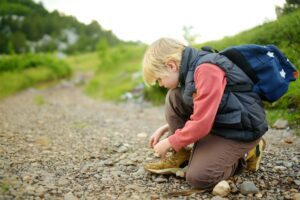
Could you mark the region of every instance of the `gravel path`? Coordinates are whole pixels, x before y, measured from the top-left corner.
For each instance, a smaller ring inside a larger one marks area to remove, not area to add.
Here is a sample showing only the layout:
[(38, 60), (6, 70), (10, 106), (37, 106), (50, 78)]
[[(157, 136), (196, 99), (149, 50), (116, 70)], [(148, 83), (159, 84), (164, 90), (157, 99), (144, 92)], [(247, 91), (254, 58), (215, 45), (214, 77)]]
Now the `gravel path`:
[[(84, 95), (81, 90), (66, 82), (49, 89), (40, 90), (30, 89), (8, 98), (0, 102), (0, 199), (64, 199), (69, 200), (84, 199), (222, 199), (209, 192), (201, 193), (193, 193), (188, 196), (175, 196), (168, 192), (192, 190), (181, 177), (171, 176), (152, 175), (144, 171), (142, 164), (154, 158), (153, 153), (147, 146), (148, 136), (158, 127), (164, 123), (163, 107), (153, 107), (146, 103), (127, 103), (117, 104), (95, 101)], [(299, 199), (300, 177), (300, 145), (299, 137), (293, 136), (293, 130), (270, 130), (266, 135), (267, 147), (261, 168), (257, 173), (246, 172), (240, 175), (230, 178), (231, 192), (226, 199)], [(254, 194), (243, 195), (239, 186), (246, 181), (250, 181), (260, 190)]]

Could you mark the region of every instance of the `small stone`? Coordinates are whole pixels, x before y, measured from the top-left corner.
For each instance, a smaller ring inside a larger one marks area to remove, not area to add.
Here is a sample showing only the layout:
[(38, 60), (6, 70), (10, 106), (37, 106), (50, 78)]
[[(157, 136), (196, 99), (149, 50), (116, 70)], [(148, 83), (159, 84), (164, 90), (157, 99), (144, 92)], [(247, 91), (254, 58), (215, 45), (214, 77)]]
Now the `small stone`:
[(273, 180), (270, 184), (270, 185), (275, 186), (277, 186), (279, 182), (278, 180)]
[(213, 196), (215, 197), (211, 198), (211, 200), (227, 200), (229, 199), (218, 196)]
[(42, 136), (36, 139), (35, 144), (39, 145), (41, 147), (45, 148), (49, 148), (51, 145), (51, 139), (49, 137), (45, 136)]
[(62, 177), (58, 180), (58, 185), (61, 186), (68, 185), (69, 183), (69, 182), (66, 178)]
[(298, 180), (294, 180), (294, 183), (298, 186), (300, 186), (300, 181)]
[(122, 146), (118, 148), (117, 152), (120, 153), (124, 153), (128, 151), (128, 148), (126, 146)]
[(293, 188), (289, 190), (291, 191), (289, 192), (296, 193), (299, 191), (297, 189)]
[(293, 143), (293, 139), (289, 137), (288, 137), (284, 139), (284, 142), (288, 144), (292, 144)]
[(283, 165), (288, 168), (291, 168), (293, 165), (293, 163), (289, 162), (284, 162)]
[(137, 134), (137, 137), (141, 138), (145, 138), (149, 135), (148, 134), (143, 132), (144, 133), (141, 133)]
[(98, 179), (102, 178), (101, 177), (101, 175), (97, 174), (95, 174), (94, 177)]
[(227, 181), (224, 180), (220, 182), (214, 187), (212, 194), (215, 195), (217, 195), (222, 197), (226, 197), (230, 192), (230, 187)]
[(78, 198), (73, 195), (72, 192), (70, 192), (64, 195), (64, 200), (78, 200)]
[(294, 156), (292, 159), (293, 162), (298, 163), (299, 161), (297, 157), (298, 156)]
[(255, 185), (252, 181), (244, 181), (240, 186), (240, 192), (245, 195), (251, 194), (255, 194), (259, 192), (258, 188)]
[(43, 197), (46, 192), (46, 189), (44, 187), (40, 186), (35, 190), (37, 196), (41, 197), (42, 195)]
[(300, 200), (300, 193), (295, 193), (292, 195), (292, 199), (295, 200)]
[(156, 178), (154, 181), (158, 183), (168, 182), (167, 181), (167, 179), (159, 177), (160, 178)]
[(107, 166), (113, 166), (114, 164), (115, 163), (111, 160), (106, 160), (105, 162), (104, 160), (104, 165)]
[(273, 128), (280, 129), (284, 129), (288, 127), (288, 121), (287, 120), (279, 119), (273, 124)]
[(33, 179), (34, 178), (30, 175), (26, 175), (24, 176), (23, 177), (23, 181), (27, 182)]
[(278, 172), (279, 171), (283, 171), (287, 169), (286, 167), (282, 166), (275, 166), (273, 169), (273, 170)]
[(127, 190), (133, 190), (137, 191), (141, 190), (141, 187), (137, 185), (133, 184), (128, 184), (130, 185), (126, 185), (125, 188)]
[(264, 197), (263, 196), (261, 193), (257, 193), (255, 196), (255, 197), (260, 198)]

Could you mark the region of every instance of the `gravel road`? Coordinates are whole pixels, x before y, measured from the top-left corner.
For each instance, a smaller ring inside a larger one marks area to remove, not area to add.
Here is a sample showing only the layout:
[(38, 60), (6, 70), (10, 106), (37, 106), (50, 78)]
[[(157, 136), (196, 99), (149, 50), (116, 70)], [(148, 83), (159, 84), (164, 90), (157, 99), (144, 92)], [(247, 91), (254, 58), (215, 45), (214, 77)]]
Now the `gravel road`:
[[(163, 107), (154, 107), (147, 103), (113, 103), (97, 101), (88, 97), (72, 83), (62, 82), (56, 86), (40, 90), (32, 88), (0, 101), (0, 199), (63, 199), (67, 200), (84, 199), (223, 199), (214, 195), (209, 191), (204, 193), (190, 192), (191, 188), (185, 182), (183, 178), (172, 176), (154, 175), (144, 171), (142, 164), (154, 159), (153, 152), (147, 146), (148, 137), (156, 128), (164, 124), (164, 112)], [(271, 129), (266, 135), (267, 146), (260, 170), (256, 173), (245, 172), (228, 180), (231, 186), (231, 193), (225, 199), (300, 199), (300, 142), (299, 137), (293, 136), (293, 130), (286, 129), (282, 130)], [(253, 183), (258, 190), (255, 194), (242, 194), (240, 186), (244, 181)], [(179, 191), (191, 194), (176, 196), (175, 192)]]

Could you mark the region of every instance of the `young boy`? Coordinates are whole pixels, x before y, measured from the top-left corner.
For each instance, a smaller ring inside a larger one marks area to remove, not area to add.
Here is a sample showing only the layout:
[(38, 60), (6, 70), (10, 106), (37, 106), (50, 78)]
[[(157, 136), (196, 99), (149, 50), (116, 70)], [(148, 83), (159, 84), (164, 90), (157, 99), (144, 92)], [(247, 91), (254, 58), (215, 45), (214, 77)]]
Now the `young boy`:
[[(156, 82), (161, 86), (169, 89), (166, 99), (166, 108), (165, 112), (167, 124), (156, 130), (150, 138), (149, 143), (157, 155), (164, 159), (156, 163), (149, 163), (144, 165), (145, 169), (154, 173), (164, 174), (170, 172), (175, 168), (179, 168), (183, 163), (189, 159), (188, 167), (185, 175), (188, 183), (193, 187), (202, 189), (211, 188), (220, 181), (227, 179), (243, 166), (252, 171), (258, 170), (264, 146), (262, 135), (267, 131), (268, 127), (260, 97), (255, 92), (235, 92), (228, 90), (229, 86), (234, 87), (245, 84), (253, 84), (246, 74), (224, 56), (194, 49), (187, 46), (176, 40), (167, 38), (161, 38), (153, 43), (148, 49), (144, 56), (143, 65), (143, 73), (145, 82), (150, 85)], [(192, 154), (183, 147), (194, 143)], [(174, 154), (169, 157), (165, 158), (166, 154), (170, 149), (176, 150)], [(171, 133), (167, 138), (159, 141), (166, 132)]]

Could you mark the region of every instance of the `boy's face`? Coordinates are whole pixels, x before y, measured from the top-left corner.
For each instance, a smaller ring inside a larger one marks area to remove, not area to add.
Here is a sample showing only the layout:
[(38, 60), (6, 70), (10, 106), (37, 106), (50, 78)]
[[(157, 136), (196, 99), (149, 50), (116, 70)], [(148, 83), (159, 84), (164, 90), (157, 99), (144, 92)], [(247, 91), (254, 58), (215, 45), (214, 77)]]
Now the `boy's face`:
[(171, 61), (170, 60), (167, 64), (166, 62), (167, 74), (161, 76), (157, 78), (157, 80), (159, 84), (160, 87), (164, 87), (169, 89), (173, 89), (177, 87), (179, 83), (179, 72), (178, 67), (177, 67), (175, 62)]

